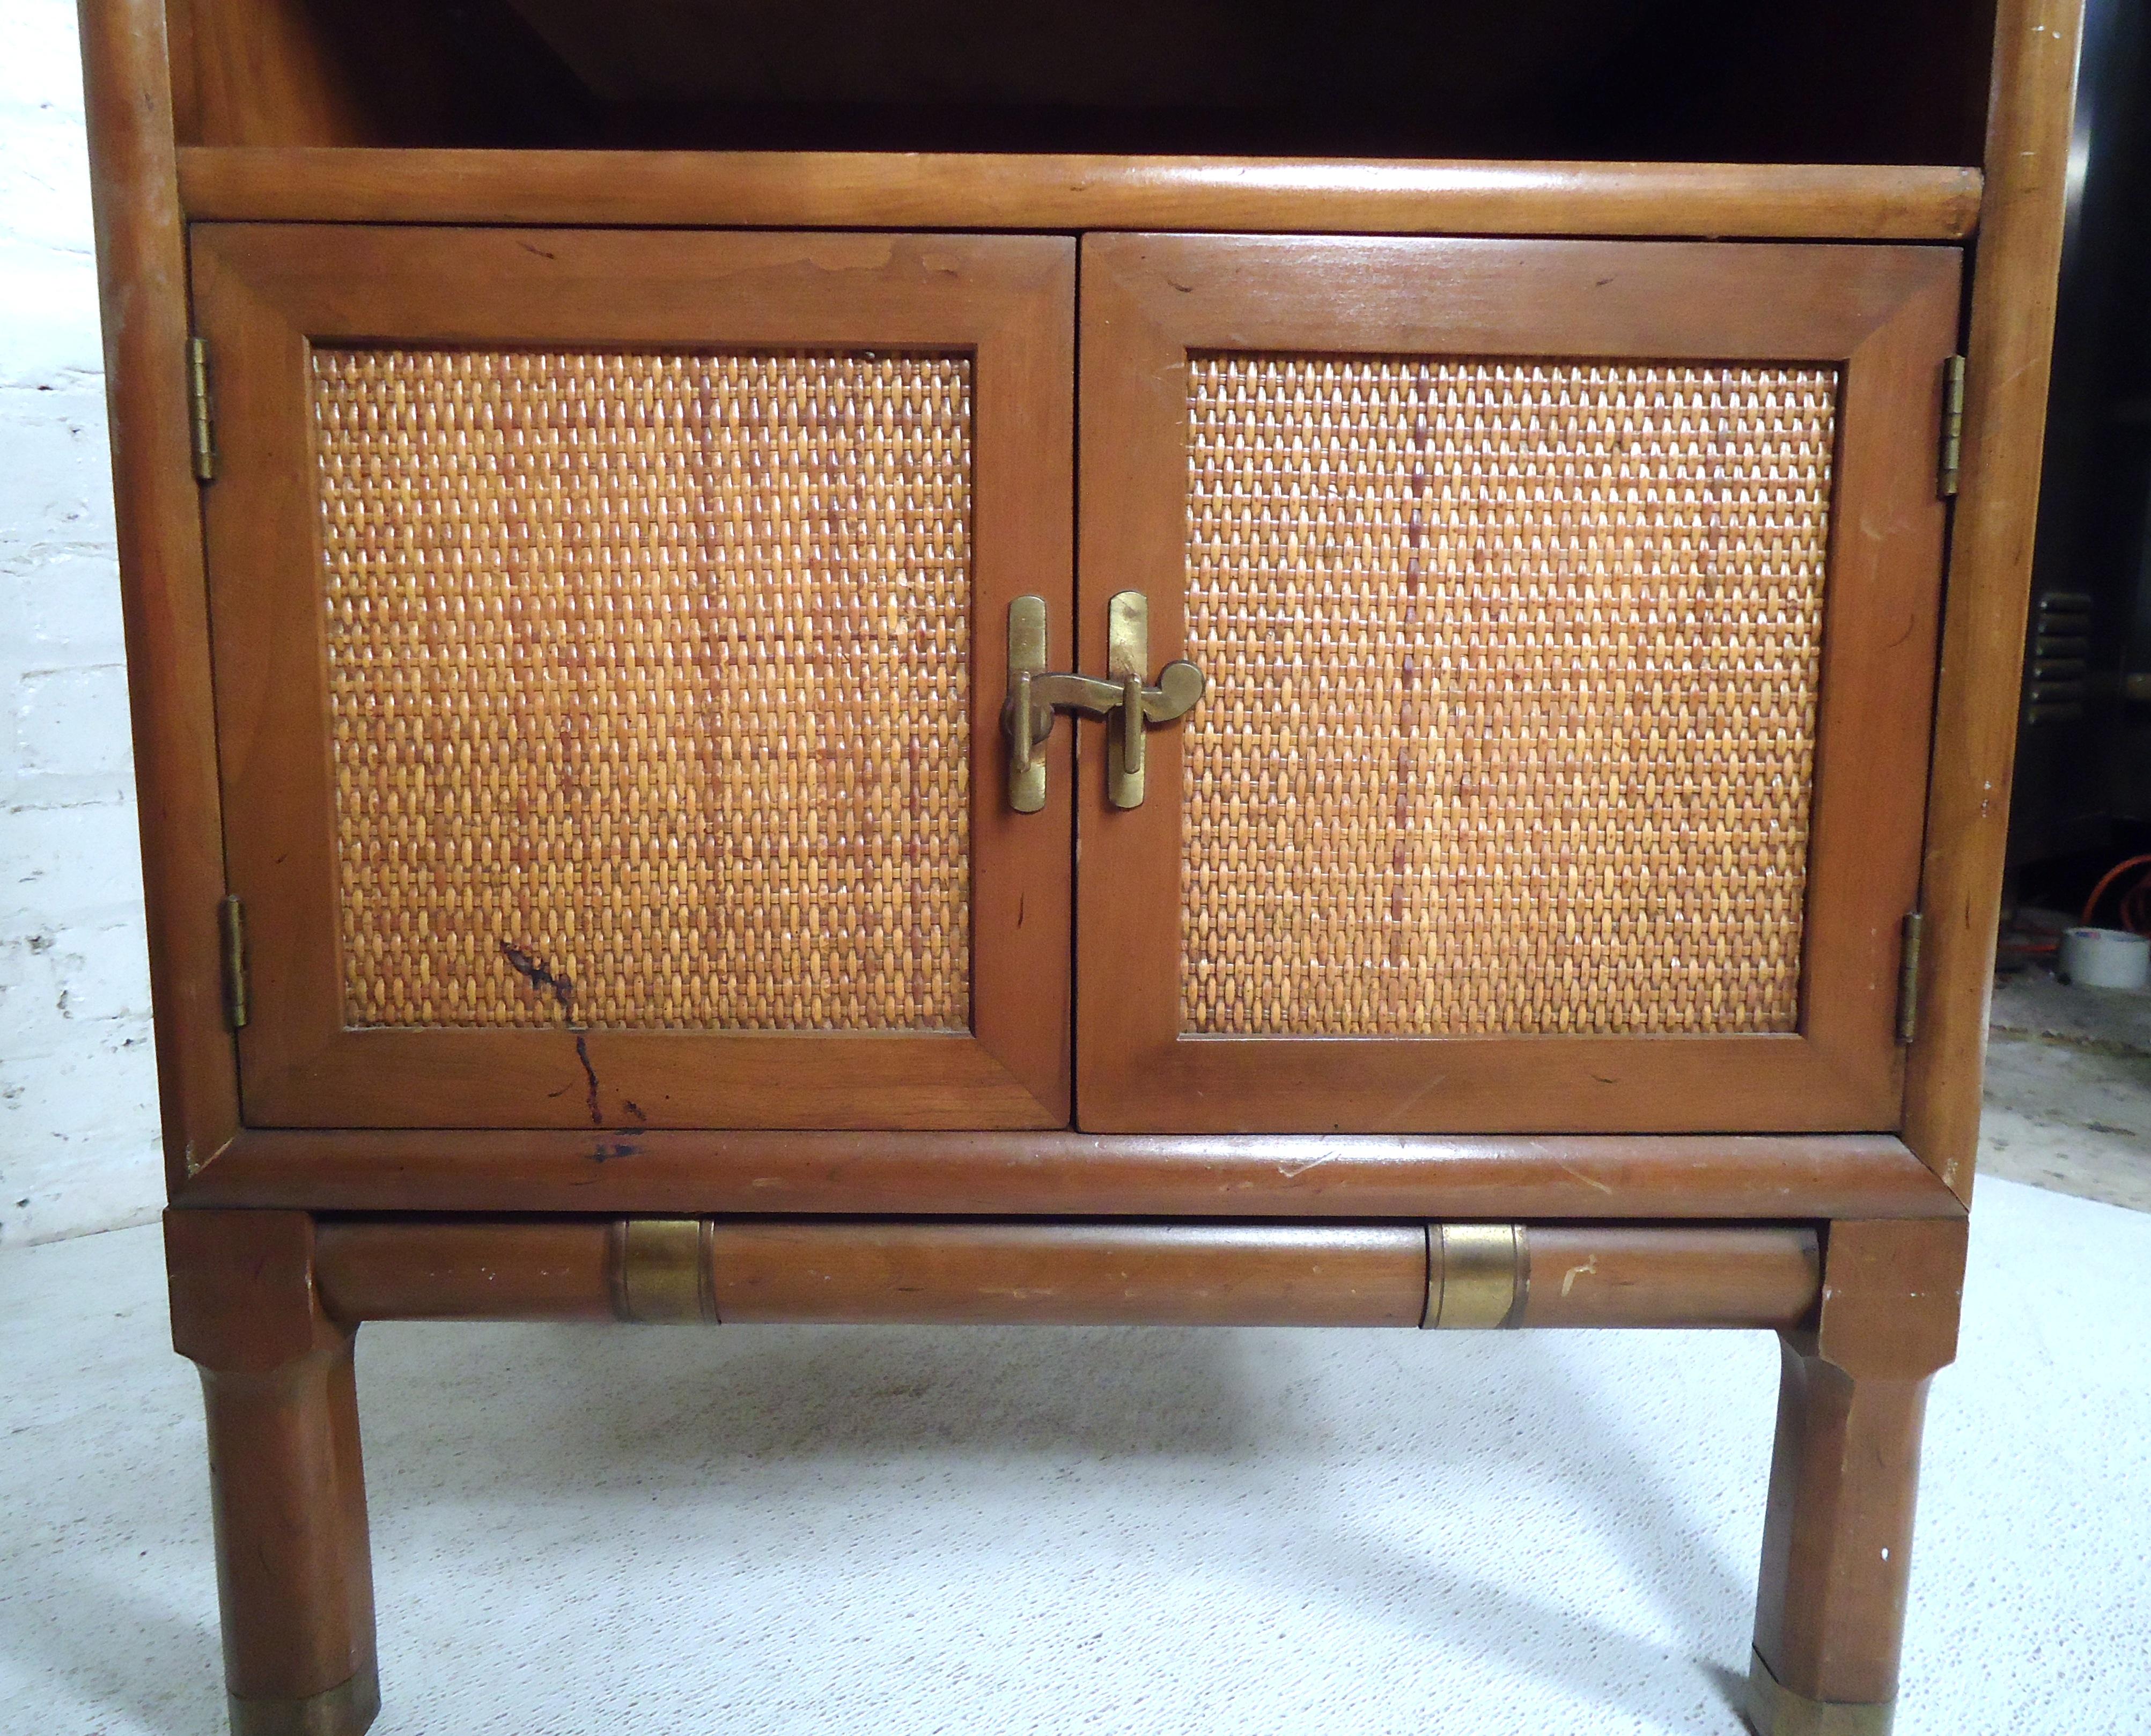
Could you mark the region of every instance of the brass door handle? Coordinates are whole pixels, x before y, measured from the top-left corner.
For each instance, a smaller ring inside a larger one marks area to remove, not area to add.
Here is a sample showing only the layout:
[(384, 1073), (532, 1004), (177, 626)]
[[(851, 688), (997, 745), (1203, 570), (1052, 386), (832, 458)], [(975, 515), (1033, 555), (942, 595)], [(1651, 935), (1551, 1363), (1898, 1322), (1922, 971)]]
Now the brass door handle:
[(1046, 762), (1035, 750), (1050, 737), (1060, 711), (1112, 719), (1108, 752), (1107, 799), (1116, 808), (1135, 808), (1144, 801), (1146, 726), (1177, 720), (1194, 706), (1203, 693), (1206, 678), (1193, 663), (1176, 660), (1160, 671), (1156, 686), (1146, 684), (1143, 672), (1148, 661), (1148, 600), (1141, 592), (1118, 593), (1109, 601), (1109, 680), (1047, 670), (1048, 635), (1046, 605), (1038, 595), (1021, 595), (1010, 604), (1009, 617), (1009, 688), (1003, 722), (1009, 746), (1008, 791), (1010, 805), (1019, 813), (1041, 810), (1046, 797)]

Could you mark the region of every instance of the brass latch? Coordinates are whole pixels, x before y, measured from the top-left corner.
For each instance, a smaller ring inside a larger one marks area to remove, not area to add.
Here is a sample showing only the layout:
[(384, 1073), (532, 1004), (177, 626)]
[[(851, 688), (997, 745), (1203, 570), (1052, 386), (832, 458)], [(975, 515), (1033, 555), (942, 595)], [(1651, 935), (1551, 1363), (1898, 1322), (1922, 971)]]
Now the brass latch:
[(1109, 602), (1109, 680), (1047, 671), (1048, 624), (1045, 602), (1028, 594), (1011, 602), (1009, 616), (1009, 690), (1003, 720), (1009, 746), (1008, 791), (1010, 805), (1017, 812), (1038, 812), (1046, 800), (1046, 764), (1036, 750), (1050, 735), (1062, 711), (1110, 719), (1107, 792), (1111, 806), (1123, 809), (1140, 807), (1144, 798), (1146, 726), (1180, 719), (1202, 698), (1206, 681), (1198, 667), (1183, 660), (1166, 664), (1153, 686), (1145, 681), (1148, 655), (1148, 600), (1140, 592), (1116, 594)]

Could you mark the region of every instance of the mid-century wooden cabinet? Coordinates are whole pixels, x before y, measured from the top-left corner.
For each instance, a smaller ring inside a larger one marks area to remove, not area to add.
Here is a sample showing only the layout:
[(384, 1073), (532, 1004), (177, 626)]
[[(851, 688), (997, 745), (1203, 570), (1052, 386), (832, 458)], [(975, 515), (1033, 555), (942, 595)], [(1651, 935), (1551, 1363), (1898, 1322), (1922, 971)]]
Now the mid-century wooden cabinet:
[(1708, 1325), (1779, 1330), (1786, 1349), (1749, 1714), (1764, 1736), (1885, 1731), (1894, 1701), (1923, 1395), (1953, 1351), (2075, 52), (2074, 0), (1818, 4), (1732, 22), (1685, 1), (1313, 10), (1088, 5), (1035, 18), (859, 0), (786, 9), (544, 0), (362, 8), (349, 0), (83, 0), (165, 1115), (175, 1338), (205, 1374), (234, 1730), (349, 1736), (379, 1703), (351, 1347), (367, 1318), (1128, 1321), (1458, 1328)]

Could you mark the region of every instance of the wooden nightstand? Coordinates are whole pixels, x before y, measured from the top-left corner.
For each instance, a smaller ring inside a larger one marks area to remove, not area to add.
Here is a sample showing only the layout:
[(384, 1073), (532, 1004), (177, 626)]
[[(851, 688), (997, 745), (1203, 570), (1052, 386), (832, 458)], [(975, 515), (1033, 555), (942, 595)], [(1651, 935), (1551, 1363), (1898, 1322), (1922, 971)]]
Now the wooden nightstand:
[(1236, 25), (1201, 7), (686, 8), (557, 0), (362, 8), (350, 0), (83, 0), (165, 1124), (175, 1339), (205, 1378), (235, 1730), (356, 1733), (378, 1703), (351, 1347), (359, 1322), (397, 1318), (1755, 1327), (1784, 1335), (1784, 1377), (1757, 1622), (1752, 1717), (1766, 1735), (1886, 1729), (1894, 1698), (1923, 1399), (1954, 1347), (2077, 43), (2070, 0), (1823, 4), (1758, 21), (1683, 5), (1332, 9)]

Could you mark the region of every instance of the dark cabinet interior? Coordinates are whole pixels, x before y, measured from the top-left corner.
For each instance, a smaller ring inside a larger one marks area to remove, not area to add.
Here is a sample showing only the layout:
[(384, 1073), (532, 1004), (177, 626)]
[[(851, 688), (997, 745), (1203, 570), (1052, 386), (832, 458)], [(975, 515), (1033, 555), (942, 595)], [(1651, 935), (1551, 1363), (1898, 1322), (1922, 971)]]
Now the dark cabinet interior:
[[(1969, 164), (1980, 161), (1993, 7), (1984, 0), (1834, 0), (1797, 8), (1727, 7), (1703, 0), (1520, 0), (1497, 8), (1454, 1), (1238, 5), (1216, 0), (1101, 0), (1055, 8), (1006, 7), (980, 0), (838, 0), (807, 7), (747, 0), (463, 0), (455, 4), (316, 0), (302, 9), (260, 0), (191, 0), (176, 91), (181, 143), (1125, 153)], [(248, 53), (220, 52), (237, 34)]]

